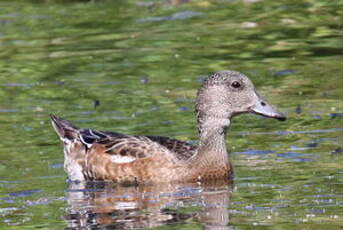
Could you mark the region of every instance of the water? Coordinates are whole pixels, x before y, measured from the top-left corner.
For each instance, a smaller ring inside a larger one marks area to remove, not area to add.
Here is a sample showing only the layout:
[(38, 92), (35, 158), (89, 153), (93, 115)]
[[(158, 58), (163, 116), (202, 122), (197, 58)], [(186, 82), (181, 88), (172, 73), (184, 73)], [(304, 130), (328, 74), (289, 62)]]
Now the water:
[[(108, 1), (90, 1), (35, 0), (29, 1), (0, 1), (0, 229), (98, 229), (149, 228), (178, 229), (338, 229), (343, 227), (342, 109), (343, 85), (341, 64), (343, 57), (341, 1), (262, 1)], [(122, 187), (111, 184), (68, 184), (63, 169), (63, 156), (61, 147), (49, 123), (48, 115), (52, 113), (65, 117), (80, 126), (134, 134), (162, 135), (195, 142), (197, 138), (193, 108), (195, 93), (201, 79), (211, 71), (232, 69), (244, 72), (252, 79), (261, 93), (289, 117), (285, 123), (250, 115), (235, 117), (228, 139), (235, 175), (233, 184), (222, 183), (157, 186)]]

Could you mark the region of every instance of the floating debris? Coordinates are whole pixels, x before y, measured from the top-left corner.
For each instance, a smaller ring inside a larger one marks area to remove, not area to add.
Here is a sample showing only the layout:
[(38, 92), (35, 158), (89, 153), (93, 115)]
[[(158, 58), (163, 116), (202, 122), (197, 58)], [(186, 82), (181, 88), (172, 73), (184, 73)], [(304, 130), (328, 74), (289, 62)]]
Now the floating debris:
[(301, 114), (302, 112), (302, 110), (301, 105), (297, 105), (296, 110), (295, 108), (295, 112), (298, 114)]
[(94, 100), (94, 109), (96, 109), (99, 105), (100, 107), (100, 100)]

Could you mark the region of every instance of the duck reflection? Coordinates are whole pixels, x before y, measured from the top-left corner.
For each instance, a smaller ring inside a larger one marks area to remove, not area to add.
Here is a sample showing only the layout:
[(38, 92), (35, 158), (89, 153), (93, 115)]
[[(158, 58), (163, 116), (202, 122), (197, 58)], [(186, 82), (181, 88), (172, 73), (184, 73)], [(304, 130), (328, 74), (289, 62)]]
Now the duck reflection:
[(181, 224), (188, 220), (197, 220), (203, 225), (204, 229), (215, 230), (224, 230), (232, 229), (228, 226), (229, 220), (228, 210), (231, 191), (231, 185), (224, 181), (218, 181), (205, 184), (168, 184), (152, 185), (122, 186), (109, 183), (101, 182), (70, 183), (67, 193), (67, 198), (68, 206), (66, 210), (65, 218), (67, 225), (66, 229), (123, 229), (152, 228), (169, 224), (177, 223)]

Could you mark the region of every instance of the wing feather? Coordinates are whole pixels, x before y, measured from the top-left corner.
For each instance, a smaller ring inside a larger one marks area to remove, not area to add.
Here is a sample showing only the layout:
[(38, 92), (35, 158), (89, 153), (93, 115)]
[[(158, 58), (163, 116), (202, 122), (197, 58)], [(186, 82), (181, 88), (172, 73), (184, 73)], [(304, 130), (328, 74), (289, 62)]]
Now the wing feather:
[(181, 160), (185, 160), (191, 157), (196, 151), (197, 147), (186, 142), (181, 141), (165, 137), (155, 136), (129, 136), (118, 133), (88, 129), (85, 129), (80, 131), (80, 141), (90, 149), (93, 144), (99, 144), (106, 148), (104, 152), (110, 155), (113, 162), (118, 163), (124, 163), (131, 162), (138, 159), (149, 157), (158, 152), (165, 152), (173, 155), (174, 158)]

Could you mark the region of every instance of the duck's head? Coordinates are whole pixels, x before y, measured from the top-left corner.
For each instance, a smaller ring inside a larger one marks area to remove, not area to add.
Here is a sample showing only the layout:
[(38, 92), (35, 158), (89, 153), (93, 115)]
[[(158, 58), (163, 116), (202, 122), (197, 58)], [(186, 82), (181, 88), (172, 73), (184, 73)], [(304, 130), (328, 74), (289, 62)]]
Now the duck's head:
[(196, 109), (198, 116), (198, 120), (200, 124), (206, 120), (215, 120), (223, 122), (223, 121), (228, 120), (229, 125), (229, 119), (236, 115), (244, 113), (253, 113), (280, 120), (286, 120), (286, 116), (279, 112), (278, 112), (257, 93), (253, 84), (248, 77), (243, 74), (236, 71), (220, 71), (211, 75), (207, 78), (204, 81), (198, 92), (196, 104)]

